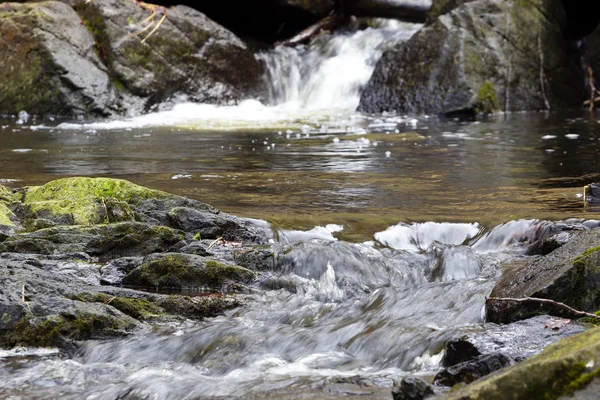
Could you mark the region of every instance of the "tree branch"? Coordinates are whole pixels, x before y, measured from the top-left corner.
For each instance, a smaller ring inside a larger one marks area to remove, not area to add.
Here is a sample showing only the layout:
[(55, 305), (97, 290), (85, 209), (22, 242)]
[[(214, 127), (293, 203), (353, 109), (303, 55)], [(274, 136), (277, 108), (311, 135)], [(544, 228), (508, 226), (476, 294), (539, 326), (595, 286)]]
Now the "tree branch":
[(525, 297), (527, 298), (501, 298), (491, 297), (486, 299), (486, 304), (491, 301), (496, 302), (508, 302), (523, 303), (540, 307), (549, 306), (548, 314), (552, 316), (552, 307), (561, 310), (563, 315), (555, 315), (561, 317), (565, 316), (572, 319), (576, 319), (585, 317), (594, 319), (600, 321), (600, 316), (582, 311), (577, 310), (563, 303), (548, 299)]

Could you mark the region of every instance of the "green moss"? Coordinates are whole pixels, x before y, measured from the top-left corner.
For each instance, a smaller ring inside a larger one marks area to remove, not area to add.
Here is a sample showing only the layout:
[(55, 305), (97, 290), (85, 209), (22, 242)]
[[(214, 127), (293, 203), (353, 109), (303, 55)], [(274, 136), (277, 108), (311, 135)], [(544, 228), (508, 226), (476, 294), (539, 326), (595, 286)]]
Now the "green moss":
[(217, 289), (230, 282), (250, 282), (255, 276), (253, 272), (241, 267), (225, 264), (212, 260), (206, 261), (203, 266), (197, 259), (178, 254), (172, 254), (141, 265), (128, 274), (122, 281), (126, 285), (176, 289), (187, 288), (208, 288)]
[(483, 113), (487, 114), (496, 112), (501, 109), (499, 103), (496, 91), (494, 87), (491, 82), (485, 82), (480, 88), (477, 94), (475, 105), (475, 109), (476, 113)]
[(60, 74), (50, 54), (44, 49), (36, 32), (40, 19), (48, 17), (37, 4), (23, 4), (11, 3), (10, 11), (4, 8), (0, 9), (0, 58), (3, 62), (0, 80), (0, 109), (5, 113), (16, 113), (24, 109), (31, 113), (42, 114), (52, 111), (60, 110), (64, 105), (64, 97), (59, 89), (58, 77)]
[(24, 317), (2, 338), (0, 343), (3, 347), (26, 346), (51, 347), (59, 347), (63, 344), (65, 339), (80, 340), (105, 337), (120, 336), (127, 330), (133, 329), (134, 325), (109, 315), (101, 314), (76, 313), (40, 318)]
[(199, 241), (200, 239), (201, 241), (201, 233), (199, 232), (195, 234), (193, 238), (193, 240)]
[(12, 221), (12, 219), (16, 217), (15, 216), (5, 204), (0, 202), (0, 225), (10, 226), (14, 226), (15, 225)]
[(77, 177), (56, 180), (39, 187), (29, 187), (25, 194), (24, 205), (33, 218), (59, 217), (64, 219), (63, 223), (78, 225), (96, 224), (132, 220), (134, 215), (129, 206), (143, 199), (169, 197), (167, 193), (151, 190), (124, 180), (101, 178), (91, 178)]
[(164, 310), (160, 307), (146, 300), (131, 298), (112, 296), (104, 294), (100, 294), (81, 293), (69, 297), (76, 301), (89, 302), (101, 303), (112, 307), (135, 319), (143, 321), (156, 319), (164, 314)]

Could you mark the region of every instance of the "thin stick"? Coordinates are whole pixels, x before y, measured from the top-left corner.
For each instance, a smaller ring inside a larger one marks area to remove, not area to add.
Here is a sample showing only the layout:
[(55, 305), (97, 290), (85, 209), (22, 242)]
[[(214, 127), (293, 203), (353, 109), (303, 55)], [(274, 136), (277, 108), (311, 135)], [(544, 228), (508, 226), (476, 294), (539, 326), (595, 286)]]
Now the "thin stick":
[(25, 285), (23, 282), (22, 287), (22, 294), (21, 298), (23, 302), (27, 307), (30, 314), (33, 315), (32, 311), (29, 304), (28, 303), (25, 298)]
[(215, 240), (208, 246), (207, 251), (208, 251), (217, 243), (223, 240), (223, 239), (224, 238), (220, 237)]
[(486, 300), (486, 304), (489, 301), (514, 302), (521, 303), (530, 303), (536, 305), (550, 305), (558, 308), (566, 312), (572, 319), (576, 319), (586, 317), (595, 319), (600, 321), (600, 316), (582, 311), (577, 310), (563, 303), (548, 299), (525, 297), (527, 298), (501, 298), (491, 297)]

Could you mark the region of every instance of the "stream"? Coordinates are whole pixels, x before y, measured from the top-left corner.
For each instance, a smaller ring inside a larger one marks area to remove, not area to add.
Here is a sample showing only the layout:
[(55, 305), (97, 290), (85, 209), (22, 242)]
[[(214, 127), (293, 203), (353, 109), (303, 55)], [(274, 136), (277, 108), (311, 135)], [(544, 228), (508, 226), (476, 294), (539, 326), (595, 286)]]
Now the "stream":
[(101, 176), (127, 179), (135, 183), (200, 200), (238, 216), (266, 220), (275, 233), (275, 245), (284, 259), (282, 268), (269, 272), (269, 282), (256, 282), (249, 305), (205, 321), (155, 327), (120, 340), (85, 342), (76, 353), (67, 355), (52, 349), (16, 349), (0, 352), (0, 397), (11, 399), (173, 399), (229, 398), (286, 399), (374, 398), (389, 399), (392, 380), (408, 375), (430, 376), (440, 369), (444, 341), (465, 331), (482, 328), (484, 300), (500, 277), (503, 264), (525, 257), (527, 235), (542, 226), (544, 220), (577, 222), (600, 219), (600, 209), (584, 207), (581, 187), (600, 178), (596, 163), (600, 149), (600, 124), (586, 111), (499, 114), (472, 121), (428, 116), (364, 115), (353, 111), (379, 56), (388, 44), (407, 39), (419, 26), (381, 21), (380, 27), (318, 39), (312, 45), (294, 49), (279, 49), (258, 56), (267, 62), (272, 88), (270, 106), (251, 99), (236, 105), (222, 106), (182, 103), (170, 110), (137, 117), (104, 121), (68, 121), (53, 117), (20, 119), (15, 115), (0, 119), (0, 183), (9, 186), (37, 185), (64, 176)]

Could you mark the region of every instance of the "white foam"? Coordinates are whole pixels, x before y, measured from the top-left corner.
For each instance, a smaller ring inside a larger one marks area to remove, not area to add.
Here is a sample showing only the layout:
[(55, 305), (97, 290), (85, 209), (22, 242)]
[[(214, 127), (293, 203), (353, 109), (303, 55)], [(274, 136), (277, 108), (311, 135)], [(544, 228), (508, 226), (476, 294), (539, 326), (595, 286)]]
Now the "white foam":
[(375, 239), (383, 244), (398, 250), (405, 250), (413, 252), (419, 252), (426, 249), (435, 242), (451, 245), (460, 245), (468, 239), (475, 237), (482, 229), (478, 223), (445, 223), (428, 222), (424, 223), (417, 223), (408, 225), (403, 223), (390, 227), (386, 231), (375, 233)]

